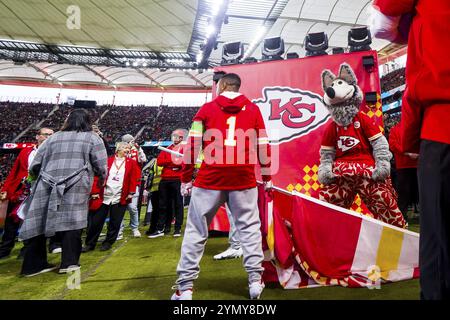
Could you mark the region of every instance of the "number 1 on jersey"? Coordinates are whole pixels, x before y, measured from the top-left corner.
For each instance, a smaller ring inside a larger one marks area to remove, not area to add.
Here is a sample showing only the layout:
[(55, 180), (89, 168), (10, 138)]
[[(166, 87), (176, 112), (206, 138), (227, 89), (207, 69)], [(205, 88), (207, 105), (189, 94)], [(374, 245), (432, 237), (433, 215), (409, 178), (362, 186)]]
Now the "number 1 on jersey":
[(235, 138), (236, 120), (236, 116), (232, 116), (228, 118), (226, 124), (227, 122), (228, 127), (227, 132), (227, 137), (223, 144), (226, 146), (230, 146), (235, 147), (237, 143), (236, 139)]

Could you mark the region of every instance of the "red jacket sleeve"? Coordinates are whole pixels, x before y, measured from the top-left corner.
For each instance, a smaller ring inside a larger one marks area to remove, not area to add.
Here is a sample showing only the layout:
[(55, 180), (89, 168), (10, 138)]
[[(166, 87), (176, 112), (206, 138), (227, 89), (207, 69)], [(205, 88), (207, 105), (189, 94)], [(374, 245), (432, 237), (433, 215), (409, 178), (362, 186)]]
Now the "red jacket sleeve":
[(408, 13), (412, 12), (415, 6), (416, 0), (374, 0), (372, 5), (382, 13), (389, 16), (399, 16)]
[(24, 176), (27, 176), (27, 172), (23, 172), (23, 168), (28, 168), (28, 159), (27, 157), (29, 153), (27, 149), (23, 149), (19, 154), (13, 165), (13, 166), (5, 181), (1, 191), (3, 192), (7, 192), (7, 197), (10, 201), (11, 198), (22, 180)]
[(194, 116), (192, 125), (188, 135), (186, 147), (184, 148), (183, 159), (183, 163), (180, 178), (182, 183), (187, 183), (192, 181), (195, 168), (195, 165), (202, 147), (203, 137), (203, 133), (205, 129), (205, 124), (207, 119), (207, 115), (205, 105), (197, 112), (198, 113)]
[(256, 123), (257, 137), (257, 143), (258, 161), (261, 167), (261, 173), (263, 181), (271, 181), (271, 173), (270, 169), (272, 164), (271, 160), (271, 147), (269, 143), (269, 140), (262, 115), (258, 107), (254, 105), (257, 115)]
[(394, 154), (402, 154), (400, 146), (399, 133), (399, 126), (398, 124), (393, 127), (392, 128), (389, 135), (389, 146), (391, 150)]
[(140, 182), (141, 174), (141, 170), (138, 163), (136, 161), (132, 161), (132, 168), (131, 172), (132, 178), (131, 180), (132, 182), (130, 186), (130, 193), (135, 193), (138, 186), (139, 186)]
[(405, 139), (400, 139), (401, 151), (406, 152), (419, 153), (420, 145), (420, 129), (422, 126), (423, 110), (422, 106), (415, 104), (410, 104), (408, 100), (409, 93), (409, 89), (407, 84), (402, 100), (402, 110), (400, 126), (401, 135), (399, 135)]

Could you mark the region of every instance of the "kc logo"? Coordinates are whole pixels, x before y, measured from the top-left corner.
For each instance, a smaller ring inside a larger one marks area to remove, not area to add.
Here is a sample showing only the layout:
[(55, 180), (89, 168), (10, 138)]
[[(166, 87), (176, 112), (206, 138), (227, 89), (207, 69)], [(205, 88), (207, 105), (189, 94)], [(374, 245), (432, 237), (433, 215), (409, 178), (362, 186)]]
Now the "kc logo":
[(325, 124), (329, 117), (329, 113), (322, 101), (322, 97), (317, 94), (307, 91), (285, 87), (267, 87), (263, 89), (263, 98), (252, 102), (258, 105), (264, 118), (269, 137), (271, 143), (279, 143), (286, 142), (307, 134)]
[(348, 151), (360, 143), (361, 142), (357, 139), (353, 137), (347, 136), (340, 136), (338, 142), (337, 141), (338, 148), (342, 150), (342, 152)]

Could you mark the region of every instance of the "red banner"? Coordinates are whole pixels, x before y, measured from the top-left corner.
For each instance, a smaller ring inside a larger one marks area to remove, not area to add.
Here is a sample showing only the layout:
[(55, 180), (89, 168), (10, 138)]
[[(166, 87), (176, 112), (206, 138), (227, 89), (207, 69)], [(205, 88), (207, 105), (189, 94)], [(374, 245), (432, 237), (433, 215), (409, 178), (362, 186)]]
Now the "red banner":
[[(367, 51), (342, 54), (249, 64), (219, 67), (215, 70), (236, 73), (242, 78), (241, 92), (254, 101), (260, 108), (265, 121), (272, 147), (279, 156), (278, 160), (273, 169), (278, 169), (273, 178), (274, 185), (290, 191), (294, 190), (317, 198), (320, 187), (318, 180), (319, 150), (325, 126), (331, 120), (328, 112), (322, 101), (323, 91), (321, 84), (321, 73), (325, 68), (337, 73), (341, 63), (346, 62), (353, 68), (363, 93), (376, 92), (377, 98), (377, 103), (367, 104), (364, 99), (360, 109), (375, 120), (383, 128), (377, 55), (376, 51)], [(367, 56), (372, 56), (375, 64), (370, 70), (365, 68), (362, 59)], [(352, 209), (359, 211), (366, 210), (358, 197)], [(289, 211), (283, 211), (282, 215), (290, 221)]]

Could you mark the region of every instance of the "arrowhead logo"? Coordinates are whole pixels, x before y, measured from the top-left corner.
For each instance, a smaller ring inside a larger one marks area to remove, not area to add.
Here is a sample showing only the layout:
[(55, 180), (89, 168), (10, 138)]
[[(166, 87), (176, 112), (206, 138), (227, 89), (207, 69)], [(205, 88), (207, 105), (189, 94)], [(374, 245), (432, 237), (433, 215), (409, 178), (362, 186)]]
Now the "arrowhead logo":
[(349, 150), (353, 148), (360, 143), (360, 140), (357, 139), (353, 137), (347, 136), (340, 136), (338, 141), (337, 144), (338, 148), (342, 150), (342, 152), (348, 151)]
[(312, 92), (288, 87), (267, 87), (263, 89), (263, 98), (252, 101), (260, 108), (265, 122), (271, 144), (276, 144), (290, 141), (296, 138), (306, 135), (320, 127), (321, 125), (325, 124), (330, 116), (328, 111), (324, 105), (321, 96)]
[(6, 149), (13, 149), (17, 148), (18, 145), (14, 143), (5, 143), (4, 145), (3, 143), (3, 148)]

